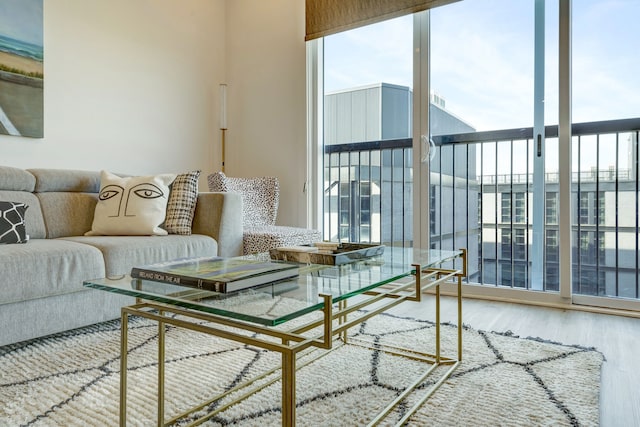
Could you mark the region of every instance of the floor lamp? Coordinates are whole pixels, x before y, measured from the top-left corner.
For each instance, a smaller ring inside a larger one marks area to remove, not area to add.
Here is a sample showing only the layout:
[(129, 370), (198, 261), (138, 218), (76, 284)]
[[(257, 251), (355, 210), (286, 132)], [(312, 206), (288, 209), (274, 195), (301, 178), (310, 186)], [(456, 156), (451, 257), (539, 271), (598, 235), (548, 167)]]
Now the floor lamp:
[(223, 173), (225, 170), (225, 141), (227, 126), (227, 84), (220, 84), (220, 119), (221, 141), (222, 165), (221, 169)]

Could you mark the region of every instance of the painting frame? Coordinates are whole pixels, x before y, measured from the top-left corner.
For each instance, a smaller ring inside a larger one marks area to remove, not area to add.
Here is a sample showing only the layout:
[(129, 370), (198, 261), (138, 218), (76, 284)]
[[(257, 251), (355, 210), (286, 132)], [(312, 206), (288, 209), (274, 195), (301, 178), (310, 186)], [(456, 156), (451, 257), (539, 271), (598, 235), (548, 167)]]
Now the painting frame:
[(38, 138), (44, 138), (44, 51), (43, 28), (43, 0), (0, 0), (0, 134)]

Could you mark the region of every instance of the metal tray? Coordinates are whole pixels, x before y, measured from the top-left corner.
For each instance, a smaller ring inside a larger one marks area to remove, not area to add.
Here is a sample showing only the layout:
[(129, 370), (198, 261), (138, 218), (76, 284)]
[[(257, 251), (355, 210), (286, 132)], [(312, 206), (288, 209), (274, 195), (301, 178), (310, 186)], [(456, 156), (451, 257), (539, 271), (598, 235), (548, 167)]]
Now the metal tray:
[(384, 253), (385, 245), (373, 244), (351, 243), (341, 243), (335, 251), (331, 254), (324, 254), (315, 252), (287, 251), (286, 248), (270, 250), (270, 258), (277, 260), (300, 262), (305, 262), (313, 264), (334, 265), (341, 265), (355, 262), (361, 260), (378, 256)]

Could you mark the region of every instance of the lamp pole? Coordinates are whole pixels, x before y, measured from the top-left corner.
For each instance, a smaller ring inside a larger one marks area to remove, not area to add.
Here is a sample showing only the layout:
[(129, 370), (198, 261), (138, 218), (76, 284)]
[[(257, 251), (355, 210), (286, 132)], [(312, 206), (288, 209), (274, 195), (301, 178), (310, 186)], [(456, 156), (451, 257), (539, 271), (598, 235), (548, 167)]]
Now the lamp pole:
[(221, 169), (223, 173), (225, 170), (225, 142), (227, 126), (227, 84), (220, 84), (220, 119), (221, 141), (221, 148), (222, 162)]

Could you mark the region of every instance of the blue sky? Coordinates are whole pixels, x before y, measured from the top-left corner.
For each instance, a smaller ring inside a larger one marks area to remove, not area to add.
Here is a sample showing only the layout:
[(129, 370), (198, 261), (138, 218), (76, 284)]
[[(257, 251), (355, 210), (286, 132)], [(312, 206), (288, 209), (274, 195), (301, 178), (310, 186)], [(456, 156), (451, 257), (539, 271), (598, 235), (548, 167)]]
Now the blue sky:
[[(480, 130), (500, 129), (533, 126), (533, 32), (534, 2), (521, 0), (465, 0), (431, 11), (431, 54), (432, 70), (431, 87), (446, 99), (448, 109)], [(572, 14), (573, 121), (578, 122), (640, 117), (640, 57), (637, 53), (640, 45), (640, 34), (637, 30), (637, 20), (640, 15), (640, 0), (574, 0)], [(412, 86), (412, 17), (408, 16), (325, 38), (325, 87), (327, 91), (381, 82)], [(557, 124), (557, 50), (558, 0), (547, 0), (545, 123)]]
[(41, 46), (43, 45), (43, 0), (0, 0), (0, 34), (22, 41)]

